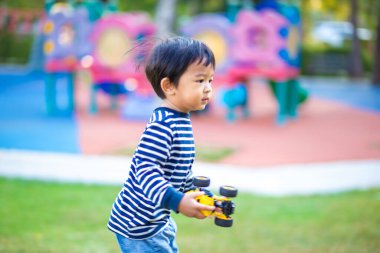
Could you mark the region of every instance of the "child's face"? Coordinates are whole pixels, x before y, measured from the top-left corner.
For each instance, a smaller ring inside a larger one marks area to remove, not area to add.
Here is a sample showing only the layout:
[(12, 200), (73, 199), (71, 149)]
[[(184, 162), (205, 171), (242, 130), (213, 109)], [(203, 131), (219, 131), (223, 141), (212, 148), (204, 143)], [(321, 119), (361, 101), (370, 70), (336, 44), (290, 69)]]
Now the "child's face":
[(214, 70), (211, 64), (205, 66), (201, 63), (195, 62), (189, 66), (180, 78), (178, 85), (175, 89), (175, 96), (172, 97), (172, 103), (178, 108), (176, 109), (187, 113), (187, 112), (199, 110), (203, 110), (209, 102), (211, 98), (212, 92), (211, 82), (212, 82), (214, 74)]

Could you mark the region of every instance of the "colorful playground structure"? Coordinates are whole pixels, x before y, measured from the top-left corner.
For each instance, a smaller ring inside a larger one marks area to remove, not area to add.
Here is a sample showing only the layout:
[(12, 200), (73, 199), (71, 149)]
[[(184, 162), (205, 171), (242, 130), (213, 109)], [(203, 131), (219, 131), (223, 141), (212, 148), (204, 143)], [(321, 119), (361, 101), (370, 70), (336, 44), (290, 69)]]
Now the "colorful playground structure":
[[(88, 51), (86, 43), (82, 43), (86, 38), (90, 31), (90, 24), (85, 12), (78, 10), (74, 10), (68, 5), (62, 5), (52, 7), (47, 18), (44, 23), (43, 27), (43, 31), (45, 38), (43, 46), (43, 50), (45, 55), (46, 89), (46, 105), (48, 114), (53, 114), (57, 111), (56, 90), (58, 75), (65, 77), (67, 85), (67, 111), (73, 111), (75, 106), (74, 95), (74, 74), (78, 67), (78, 59)], [(83, 25), (77, 27), (78, 22)]]
[(299, 75), (300, 59), (300, 16), (297, 7), (277, 3), (276, 1), (267, 1), (272, 4), (265, 5), (263, 0), (263, 5), (257, 5), (255, 9), (245, 9), (238, 11), (230, 10), (228, 16), (219, 14), (205, 14), (195, 17), (180, 30), (184, 35), (194, 37), (203, 41), (210, 46), (216, 55), (217, 67), (217, 83), (225, 86), (221, 95), (223, 102), (227, 109), (227, 119), (233, 121), (236, 117), (236, 108), (241, 107), (244, 116), (248, 116), (247, 105), (248, 96), (247, 87), (243, 87), (250, 79), (255, 77), (266, 78), (278, 102), (277, 122), (282, 125), (288, 116), (296, 119), (298, 103), (306, 100), (307, 94), (305, 90), (301, 89), (297, 80)]
[[(89, 112), (97, 113), (96, 93), (100, 90), (111, 97), (111, 108), (116, 108), (117, 104), (116, 99), (119, 94), (127, 95), (122, 113), (124, 118), (139, 118), (139, 114), (145, 115), (157, 102), (142, 71), (137, 68), (143, 61), (149, 45), (155, 33), (155, 25), (145, 13), (116, 13), (116, 8), (103, 9), (103, 15), (96, 6), (100, 6), (104, 1), (96, 1), (98, 5), (91, 1), (92, 5), (86, 5), (87, 1), (81, 1), (82, 5), (76, 6), (70, 2), (51, 4), (46, 6), (47, 16), (43, 28), (45, 36), (44, 44), (46, 80), (46, 105), (48, 113), (53, 114), (57, 109), (55, 98), (57, 73), (67, 75), (68, 110), (73, 111), (75, 106), (74, 95), (74, 75), (76, 71), (87, 69), (91, 75), (92, 83), (89, 93), (90, 99)], [(206, 43), (214, 51), (217, 63), (216, 75), (214, 83), (221, 88), (221, 99), (227, 111), (226, 118), (230, 121), (236, 120), (236, 109), (241, 107), (246, 118), (249, 114), (248, 105), (249, 100), (247, 83), (254, 77), (266, 78), (278, 102), (277, 123), (284, 124), (288, 117), (296, 119), (298, 105), (307, 99), (307, 92), (300, 87), (298, 81), (300, 62), (300, 27), (301, 23), (299, 11), (296, 7), (278, 3), (277, 1), (262, 1), (261, 4), (249, 9), (227, 9), (227, 15), (219, 14), (205, 14), (194, 17), (179, 29), (179, 34), (196, 38)]]
[(82, 1), (81, 5), (75, 6), (69, 1), (46, 5), (47, 16), (43, 26), (43, 31), (45, 36), (44, 43), (46, 82), (46, 106), (49, 114), (54, 114), (57, 110), (56, 93), (57, 79), (66, 76), (67, 92), (67, 111), (72, 112), (75, 106), (74, 91), (75, 72), (86, 69), (90, 73), (92, 82), (89, 92), (90, 96), (89, 112), (95, 114), (98, 109), (96, 98), (97, 91), (101, 91), (109, 95), (112, 109), (117, 107), (117, 96), (121, 94), (135, 93), (128, 98), (129, 105), (132, 100), (139, 101), (147, 104), (147, 98), (151, 93), (149, 84), (140, 70), (136, 67), (144, 58), (144, 52), (130, 49), (144, 43), (146, 39), (154, 35), (156, 28), (145, 13), (115, 13), (114, 5), (108, 5), (100, 12), (105, 1)]
[[(98, 21), (94, 26), (91, 36), (91, 44), (94, 45), (90, 55), (86, 56), (88, 62), (84, 67), (89, 68), (93, 82), (91, 92), (90, 113), (97, 113), (96, 94), (98, 90), (108, 93), (113, 99), (112, 108), (116, 108), (116, 96), (120, 94), (129, 94), (125, 106), (130, 106), (132, 101), (138, 102), (147, 103), (147, 99), (154, 103), (151, 87), (142, 70), (137, 68), (144, 59), (147, 52), (149, 44), (144, 42), (155, 34), (155, 27), (146, 14), (142, 13), (126, 13), (109, 15)], [(130, 110), (130, 115), (127, 111), (125, 116), (132, 115), (134, 110)]]

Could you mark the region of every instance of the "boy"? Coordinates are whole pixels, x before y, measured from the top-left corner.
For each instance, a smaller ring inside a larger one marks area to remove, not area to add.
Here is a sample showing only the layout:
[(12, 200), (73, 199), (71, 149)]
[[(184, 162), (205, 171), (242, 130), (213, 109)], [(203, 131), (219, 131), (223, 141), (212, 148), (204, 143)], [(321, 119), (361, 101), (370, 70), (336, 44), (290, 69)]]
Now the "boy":
[(194, 198), (203, 194), (201, 191), (183, 194), (192, 188), (192, 174), (191, 169), (195, 154), (193, 134), (189, 112), (199, 110), (203, 110), (208, 103), (212, 92), (211, 84), (215, 67), (215, 61), (213, 53), (205, 44), (189, 38), (177, 37), (165, 40), (156, 46), (148, 59), (145, 71), (147, 77), (156, 93), (163, 101), (162, 106), (155, 109), (146, 127), (134, 154), (128, 178), (114, 203), (108, 223), (108, 227), (111, 231), (115, 232), (122, 252), (179, 252), (175, 242), (176, 226), (174, 221), (170, 216), (170, 210), (181, 213), (186, 216), (200, 219), (205, 218), (201, 210), (213, 211), (214, 207), (203, 205), (197, 202)]

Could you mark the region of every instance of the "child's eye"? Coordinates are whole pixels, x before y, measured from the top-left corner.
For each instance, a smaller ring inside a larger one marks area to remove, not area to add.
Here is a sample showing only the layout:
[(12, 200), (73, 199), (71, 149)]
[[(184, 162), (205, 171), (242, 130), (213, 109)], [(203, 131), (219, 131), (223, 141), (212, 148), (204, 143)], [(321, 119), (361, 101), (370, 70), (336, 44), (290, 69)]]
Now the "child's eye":
[(199, 83), (203, 83), (204, 81), (204, 79), (201, 79), (196, 81)]

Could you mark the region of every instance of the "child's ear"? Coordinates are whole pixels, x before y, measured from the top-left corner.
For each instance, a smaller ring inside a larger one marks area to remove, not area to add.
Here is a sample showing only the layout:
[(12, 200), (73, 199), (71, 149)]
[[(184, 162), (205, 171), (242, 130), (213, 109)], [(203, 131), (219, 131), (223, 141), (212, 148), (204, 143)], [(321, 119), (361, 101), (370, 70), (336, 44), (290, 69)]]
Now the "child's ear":
[(161, 88), (165, 95), (175, 95), (175, 87), (170, 81), (168, 77), (166, 77), (162, 79), (160, 83)]

